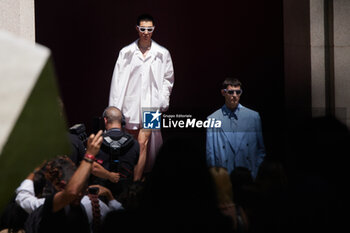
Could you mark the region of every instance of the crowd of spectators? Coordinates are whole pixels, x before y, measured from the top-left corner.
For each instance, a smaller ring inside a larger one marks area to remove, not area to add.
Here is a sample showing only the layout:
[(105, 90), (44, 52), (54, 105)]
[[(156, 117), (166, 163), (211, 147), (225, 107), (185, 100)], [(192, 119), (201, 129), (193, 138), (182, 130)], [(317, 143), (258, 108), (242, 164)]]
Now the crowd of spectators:
[[(113, 183), (117, 184), (122, 179), (120, 171), (113, 171), (97, 161), (103, 142), (102, 131), (89, 136), (83, 154), (77, 161), (77, 156), (58, 156), (39, 165), (18, 187), (1, 216), (0, 232), (115, 232), (121, 233), (132, 232), (243, 232), (247, 233), (274, 232), (317, 232), (322, 231), (335, 232), (341, 229), (346, 221), (340, 211), (345, 211), (346, 190), (345, 185), (346, 174), (344, 157), (349, 154), (350, 135), (347, 127), (334, 118), (322, 117), (305, 122), (301, 132), (291, 132), (286, 139), (286, 161), (267, 156), (260, 166), (257, 176), (253, 179), (249, 170), (243, 167), (237, 167), (229, 174), (224, 167), (208, 167), (206, 163), (205, 148), (200, 140), (192, 137), (169, 137), (161, 147), (151, 174), (143, 181), (133, 182), (131, 177), (120, 189), (113, 189)], [(99, 184), (98, 179), (107, 181)]]

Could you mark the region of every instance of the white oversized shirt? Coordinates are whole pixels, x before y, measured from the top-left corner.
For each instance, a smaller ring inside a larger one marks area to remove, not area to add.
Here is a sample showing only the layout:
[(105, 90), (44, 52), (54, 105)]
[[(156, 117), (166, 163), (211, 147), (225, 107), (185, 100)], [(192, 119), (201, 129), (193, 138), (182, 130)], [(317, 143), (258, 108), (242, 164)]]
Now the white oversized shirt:
[(144, 57), (138, 46), (138, 39), (135, 42), (123, 48), (120, 52), (114, 69), (110, 91), (109, 106), (114, 106), (120, 109), (124, 114), (126, 122), (126, 128), (131, 129), (138, 129), (142, 121), (142, 108), (148, 108), (158, 109), (162, 112), (168, 109), (170, 96), (174, 82), (174, 75), (172, 62), (170, 54), (167, 49), (152, 41), (151, 48)]

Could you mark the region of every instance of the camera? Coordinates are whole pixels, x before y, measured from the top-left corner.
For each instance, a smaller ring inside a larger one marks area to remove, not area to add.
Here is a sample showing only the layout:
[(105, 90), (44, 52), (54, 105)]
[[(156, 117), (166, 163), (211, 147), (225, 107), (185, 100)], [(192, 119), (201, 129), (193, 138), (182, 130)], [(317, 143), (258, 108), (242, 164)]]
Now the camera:
[(104, 119), (103, 117), (94, 117), (92, 122), (93, 124), (93, 131), (91, 131), (95, 134), (100, 130), (104, 131), (105, 130), (105, 126)]
[(77, 135), (79, 139), (83, 142), (83, 143), (85, 146), (88, 138), (86, 132), (86, 128), (84, 124), (75, 124), (75, 125), (69, 128), (69, 132), (72, 134), (73, 134)]

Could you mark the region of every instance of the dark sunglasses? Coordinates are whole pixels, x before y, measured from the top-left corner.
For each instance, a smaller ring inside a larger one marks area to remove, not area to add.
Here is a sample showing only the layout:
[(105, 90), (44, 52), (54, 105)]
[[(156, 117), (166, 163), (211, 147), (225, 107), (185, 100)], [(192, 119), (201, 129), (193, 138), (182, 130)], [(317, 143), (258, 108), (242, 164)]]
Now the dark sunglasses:
[(235, 93), (237, 94), (235, 95), (241, 95), (242, 94), (242, 90), (230, 90), (224, 89), (224, 90), (227, 94), (232, 95)]

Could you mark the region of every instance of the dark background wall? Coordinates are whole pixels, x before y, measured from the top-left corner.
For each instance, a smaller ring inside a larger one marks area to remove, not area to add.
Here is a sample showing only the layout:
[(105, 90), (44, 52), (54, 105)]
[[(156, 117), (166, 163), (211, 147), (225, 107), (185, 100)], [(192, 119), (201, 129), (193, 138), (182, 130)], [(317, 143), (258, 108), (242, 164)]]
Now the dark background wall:
[[(153, 36), (154, 40), (169, 49), (173, 60), (175, 72), (175, 83), (168, 113), (185, 113), (203, 119), (224, 104), (220, 91), (220, 84), (226, 76), (237, 76), (244, 83), (244, 93), (240, 100), (242, 104), (260, 112), (262, 120), (266, 146), (268, 154), (278, 156), (283, 145), (284, 103), (283, 38), (283, 8), (281, 0), (263, 1), (259, 0), (241, 1), (232, 1), (218, 0), (209, 2), (203, 1), (185, 1), (143, 0), (121, 1), (111, 0), (97, 1), (93, 0), (57, 1), (35, 0), (36, 20), (36, 41), (51, 49), (57, 73), (59, 86), (66, 111), (69, 126), (78, 123), (84, 123), (90, 132), (93, 127), (92, 121), (94, 117), (99, 116), (108, 104), (109, 89), (114, 65), (120, 49), (138, 38), (135, 28), (137, 15), (146, 12), (152, 14), (156, 21), (156, 30)], [(205, 138), (204, 130), (164, 130), (165, 137), (175, 134), (187, 134)]]

